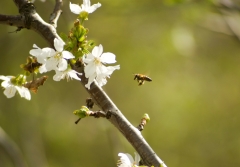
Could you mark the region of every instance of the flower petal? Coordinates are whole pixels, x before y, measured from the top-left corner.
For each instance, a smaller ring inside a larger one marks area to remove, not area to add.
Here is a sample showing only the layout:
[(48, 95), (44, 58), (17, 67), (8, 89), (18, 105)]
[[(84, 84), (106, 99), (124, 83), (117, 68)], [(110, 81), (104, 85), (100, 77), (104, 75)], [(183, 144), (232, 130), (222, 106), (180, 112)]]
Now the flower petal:
[(102, 6), (100, 5), (102, 4), (99, 3), (95, 4), (89, 7), (87, 11), (88, 13), (92, 13), (98, 8)]
[(51, 57), (55, 55), (56, 53), (56, 51), (54, 49), (46, 47), (47, 48), (43, 48), (42, 51), (41, 55), (39, 55), (46, 58), (47, 57)]
[(116, 62), (115, 57), (116, 57), (113, 53), (107, 52), (108, 53), (103, 53), (100, 58), (101, 62), (111, 64)]
[(95, 74), (95, 78), (97, 74), (96, 73), (96, 67), (94, 63), (89, 63), (86, 67), (85, 65), (84, 71), (86, 78), (88, 78), (93, 75)]
[(41, 74), (47, 72), (48, 71), (46, 67), (46, 64), (43, 64), (43, 65), (39, 67), (39, 71)]
[(100, 57), (103, 52), (103, 48), (101, 44), (99, 46), (95, 46), (92, 51), (92, 55), (95, 57)]
[(8, 81), (12, 80), (10, 79), (14, 77), (15, 76), (6, 76), (0, 75), (0, 80)]
[(31, 49), (29, 53), (33, 56), (37, 57), (37, 56), (41, 54), (42, 50), (43, 49), (39, 48), (35, 43), (33, 46), (34, 49)]
[(71, 53), (72, 52), (67, 51), (63, 51), (62, 53), (62, 57), (66, 59), (71, 59), (76, 57)]
[(136, 165), (139, 165), (140, 159), (140, 155), (136, 152), (134, 152), (135, 156), (135, 161)]
[(89, 89), (90, 89), (91, 82), (92, 83), (94, 80), (95, 76), (90, 76), (88, 79), (88, 83), (84, 86)]
[[(123, 153), (119, 153), (118, 156), (120, 156), (120, 159), (122, 166), (129, 166), (130, 167), (132, 164), (129, 158), (129, 156), (129, 155)], [(133, 159), (131, 156), (130, 154), (131, 159), (132, 158)]]
[(90, 53), (86, 55), (83, 57), (83, 62), (88, 64), (89, 63), (93, 61), (94, 61), (95, 57)]
[(81, 14), (79, 13), (83, 11), (82, 10), (80, 6), (76, 4), (73, 4), (70, 2), (69, 6), (72, 13), (77, 14)]
[(22, 86), (15, 86), (18, 91), (18, 92), (20, 95), (22, 97), (28, 100), (32, 99), (31, 98), (31, 95), (29, 89), (26, 88)]
[(59, 71), (56, 70), (55, 72), (57, 73), (53, 76), (53, 80), (56, 81), (61, 81), (59, 80), (63, 79), (63, 72)]
[(5, 88), (7, 89), (4, 90), (4, 94), (7, 98), (11, 98), (15, 95), (16, 91), (17, 90), (15, 86), (11, 85)]
[(65, 44), (61, 39), (55, 38), (54, 41), (54, 45), (55, 49), (59, 52), (62, 52), (63, 50), (63, 48)]
[(62, 71), (66, 70), (68, 65), (66, 60), (65, 59), (61, 59), (58, 61), (57, 70)]
[(58, 59), (54, 58), (55, 57), (51, 57), (46, 61), (45, 66), (45, 68), (44, 66), (42, 67), (41, 65), (43, 71), (44, 67), (45, 69), (48, 71), (55, 70), (56, 69), (59, 62)]
[(78, 75), (82, 75), (83, 74), (76, 72), (78, 71), (72, 70), (71, 69), (68, 73), (69, 76), (72, 80), (72, 78), (77, 80), (81, 80), (78, 76)]

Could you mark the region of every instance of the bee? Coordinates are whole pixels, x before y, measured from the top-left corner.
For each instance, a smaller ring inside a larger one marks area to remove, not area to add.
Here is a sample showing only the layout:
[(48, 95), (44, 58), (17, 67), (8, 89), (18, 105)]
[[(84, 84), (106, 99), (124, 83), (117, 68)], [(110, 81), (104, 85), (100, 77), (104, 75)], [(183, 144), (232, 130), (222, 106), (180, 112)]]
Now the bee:
[(134, 74), (134, 80), (136, 80), (136, 78), (139, 84), (139, 86), (143, 85), (145, 81), (151, 82), (153, 80), (151, 78), (145, 75), (141, 74)]

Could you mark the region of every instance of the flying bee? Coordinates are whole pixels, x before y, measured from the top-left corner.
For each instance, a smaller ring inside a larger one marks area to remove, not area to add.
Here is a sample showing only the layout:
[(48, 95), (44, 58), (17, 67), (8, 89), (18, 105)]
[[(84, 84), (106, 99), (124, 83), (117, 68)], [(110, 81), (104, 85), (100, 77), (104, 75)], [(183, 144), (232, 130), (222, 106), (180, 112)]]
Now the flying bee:
[(136, 80), (136, 78), (139, 84), (139, 86), (143, 85), (145, 81), (151, 82), (153, 80), (151, 78), (145, 75), (141, 74), (134, 74), (134, 80)]

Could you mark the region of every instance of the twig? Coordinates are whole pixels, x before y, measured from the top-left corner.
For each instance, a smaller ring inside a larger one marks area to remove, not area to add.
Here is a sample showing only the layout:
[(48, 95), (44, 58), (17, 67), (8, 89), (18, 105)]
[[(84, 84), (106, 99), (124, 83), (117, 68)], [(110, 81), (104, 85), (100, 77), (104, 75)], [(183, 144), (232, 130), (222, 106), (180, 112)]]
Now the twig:
[(62, 0), (56, 0), (55, 6), (53, 11), (50, 16), (49, 23), (52, 24), (56, 29), (57, 27), (57, 22), (62, 12), (61, 7), (63, 3)]
[[(90, 89), (85, 88), (88, 93), (90, 94), (95, 101), (95, 104), (99, 106), (102, 110), (103, 111), (111, 111), (111, 115), (108, 120), (120, 131), (131, 144), (139, 154), (141, 157), (144, 163), (144, 165), (160, 167), (158, 166), (162, 165), (163, 167), (167, 167), (164, 163), (157, 155), (148, 144), (143, 137), (137, 128), (136, 128), (130, 123), (116, 106), (111, 100), (101, 87), (100, 87), (94, 82), (90, 85)], [(84, 88), (88, 81), (84, 74), (81, 77), (81, 83), (83, 84)], [(78, 68), (78, 67), (75, 66), (75, 70), (79, 72), (83, 72), (82, 66)]]
[(11, 26), (15, 26), (19, 28), (20, 27), (24, 27), (24, 22), (23, 24), (22, 17), (19, 15), (8, 15), (0, 14), (0, 24), (10, 25)]

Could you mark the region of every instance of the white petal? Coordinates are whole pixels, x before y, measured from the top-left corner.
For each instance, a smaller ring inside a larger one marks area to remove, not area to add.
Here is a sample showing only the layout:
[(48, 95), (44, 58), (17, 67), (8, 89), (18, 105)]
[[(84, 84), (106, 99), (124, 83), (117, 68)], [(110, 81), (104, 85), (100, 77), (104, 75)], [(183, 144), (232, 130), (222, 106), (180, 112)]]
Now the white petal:
[(104, 86), (107, 82), (106, 77), (105, 75), (100, 75), (96, 77), (96, 81), (100, 87)]
[(110, 66), (106, 67), (107, 69), (106, 75), (108, 75), (108, 76), (112, 74), (114, 70), (119, 70), (120, 69), (120, 65), (115, 65), (117, 66)]
[[(128, 155), (123, 153), (119, 153), (118, 156), (120, 156), (120, 160), (123, 166), (126, 165), (124, 166), (129, 166), (130, 167), (132, 164), (130, 160)], [(130, 156), (131, 158), (131, 155)]]
[(45, 64), (45, 67), (47, 71), (49, 71), (57, 69), (59, 67), (57, 67), (59, 63), (59, 59), (54, 57), (50, 57), (49, 60), (48, 58)]
[(12, 76), (6, 76), (0, 75), (0, 80), (8, 81), (12, 80), (10, 79), (14, 77)]
[(56, 81), (61, 81), (59, 80), (63, 79), (63, 72), (58, 71), (54, 71), (57, 73), (53, 76), (53, 80)]
[(139, 165), (140, 159), (140, 155), (138, 153), (134, 152), (135, 156), (135, 161), (136, 165)]
[[(68, 72), (68, 74), (71, 79), (73, 78), (73, 79), (76, 79), (76, 80), (82, 80), (78, 77), (78, 75), (82, 75), (81, 73), (76, 72), (75, 70), (72, 70)], [(79, 74), (77, 75), (77, 74)]]
[(9, 81), (6, 80), (2, 82), (1, 85), (3, 88), (7, 88), (9, 86), (14, 85)]
[(88, 83), (84, 86), (87, 87), (89, 90), (90, 88), (90, 86), (92, 82), (93, 82), (95, 77), (94, 76), (90, 76), (88, 79)]
[(63, 50), (63, 48), (65, 44), (61, 39), (55, 38), (54, 41), (54, 45), (55, 49), (59, 52), (62, 52)]
[(115, 57), (116, 57), (113, 53), (107, 52), (108, 53), (104, 53), (101, 55), (101, 59), (100, 57), (101, 62), (111, 64), (116, 62)]
[(76, 4), (72, 4), (70, 1), (70, 7), (69, 5), (71, 12), (73, 12), (75, 14), (80, 14), (80, 13), (82, 10), (80, 6)]
[(29, 53), (33, 56), (37, 57), (37, 56), (41, 54), (42, 50), (35, 44), (33, 45), (34, 49), (31, 49)]
[(131, 165), (132, 164), (134, 163), (134, 159), (133, 158), (130, 154), (126, 153), (127, 156), (130, 161)]
[(40, 66), (39, 71), (41, 74), (47, 72), (48, 71), (46, 67), (46, 64), (42, 64), (44, 65)]
[(46, 47), (47, 48), (43, 48), (42, 51), (41, 56), (45, 58), (47, 57), (51, 57), (55, 55), (56, 53), (56, 51), (54, 49)]
[(85, 66), (84, 70), (86, 78), (88, 78), (93, 75), (95, 74), (96, 76), (96, 67), (94, 63), (90, 63), (86, 66)]
[(88, 8), (87, 12), (90, 13), (94, 12), (97, 8), (101, 7), (101, 5), (102, 4), (99, 3), (95, 4)]
[(58, 63), (57, 68), (59, 71), (63, 71), (66, 70), (68, 65), (66, 60), (64, 59), (60, 59)]
[(90, 4), (91, 6), (90, 0), (83, 0), (83, 6), (90, 7)]
[(15, 86), (11, 85), (12, 86), (8, 86), (4, 91), (4, 93), (7, 98), (11, 98), (15, 95), (16, 91), (17, 90)]
[(95, 70), (97, 75), (105, 75), (105, 74), (107, 71), (107, 67), (103, 65), (98, 65), (97, 67), (96, 65), (96, 70)]
[(63, 51), (62, 53), (62, 57), (66, 59), (71, 59), (76, 57), (71, 53), (72, 52), (67, 51)]
[(28, 100), (29, 100), (31, 99), (31, 95), (29, 90), (26, 88), (22, 86), (16, 86), (16, 90), (17, 88), (19, 95), (20, 93), (20, 96)]
[(103, 48), (101, 44), (99, 46), (95, 46), (92, 51), (93, 56), (98, 57), (100, 57), (103, 51)]
[(86, 58), (83, 58), (83, 62), (88, 64), (89, 63), (93, 61), (94, 61), (95, 57), (90, 53), (86, 55)]

